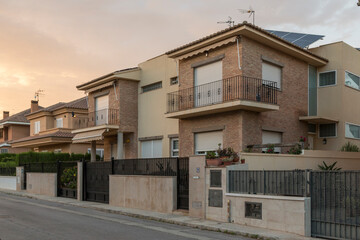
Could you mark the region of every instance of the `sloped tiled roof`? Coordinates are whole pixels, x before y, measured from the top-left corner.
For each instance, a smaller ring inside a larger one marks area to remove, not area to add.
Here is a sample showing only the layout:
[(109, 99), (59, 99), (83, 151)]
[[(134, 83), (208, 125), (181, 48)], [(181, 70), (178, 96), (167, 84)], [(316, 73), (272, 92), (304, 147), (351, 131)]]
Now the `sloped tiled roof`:
[(75, 87), (79, 88), (85, 85), (90, 84), (97, 81), (101, 79), (103, 79), (110, 76), (124, 72), (133, 70), (137, 70), (140, 68), (138, 67), (130, 67), (132, 68), (128, 68), (115, 71), (105, 75), (92, 80), (81, 84)]
[(50, 112), (63, 108), (70, 108), (88, 110), (87, 97), (82, 97), (84, 98), (77, 99), (73, 101), (67, 103), (61, 102), (55, 104), (50, 106), (31, 113), (26, 114), (25, 116), (36, 113), (41, 112)]
[(293, 47), (300, 50), (305, 52), (311, 55), (321, 59), (325, 61), (329, 61), (328, 60), (311, 52), (296, 45), (279, 37), (278, 36), (267, 31), (255, 25), (245, 22), (241, 23), (233, 26), (204, 37), (181, 46), (167, 52), (164, 54), (170, 54), (186, 48), (205, 41), (212, 38), (223, 34), (231, 31), (235, 29), (239, 28), (243, 26), (246, 26), (259, 31), (262, 33), (272, 37)]
[[(27, 120), (26, 115), (30, 113), (31, 111), (30, 107), (29, 109), (23, 111), (10, 116), (1, 120), (0, 119), (0, 124), (6, 122), (14, 122), (25, 123), (29, 123), (29, 120)], [(39, 109), (43, 109), (43, 107), (39, 106)]]
[(59, 130), (59, 131), (52, 133), (40, 135), (31, 136), (15, 140), (11, 141), (11, 143), (16, 143), (30, 141), (44, 138), (51, 137), (65, 138), (69, 138), (71, 139), (76, 135), (69, 132), (67, 132)]

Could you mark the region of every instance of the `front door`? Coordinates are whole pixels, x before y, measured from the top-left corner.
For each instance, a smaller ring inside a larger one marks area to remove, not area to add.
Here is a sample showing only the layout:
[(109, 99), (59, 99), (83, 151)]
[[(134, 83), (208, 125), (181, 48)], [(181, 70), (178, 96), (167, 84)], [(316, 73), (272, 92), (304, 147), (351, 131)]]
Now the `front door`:
[(194, 82), (195, 86), (194, 93), (194, 99), (195, 107), (204, 106), (218, 103), (222, 102), (223, 97), (222, 72), (222, 61), (219, 61), (198, 67), (194, 69)]

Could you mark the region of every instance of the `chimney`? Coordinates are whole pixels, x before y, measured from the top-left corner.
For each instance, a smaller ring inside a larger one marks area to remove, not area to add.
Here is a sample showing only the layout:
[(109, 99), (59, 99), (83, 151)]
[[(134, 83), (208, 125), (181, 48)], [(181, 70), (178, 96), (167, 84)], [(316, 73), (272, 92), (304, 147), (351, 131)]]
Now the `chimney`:
[(10, 117), (9, 116), (9, 111), (3, 111), (3, 119)]
[(39, 110), (38, 101), (32, 100), (31, 103), (31, 113), (36, 111)]

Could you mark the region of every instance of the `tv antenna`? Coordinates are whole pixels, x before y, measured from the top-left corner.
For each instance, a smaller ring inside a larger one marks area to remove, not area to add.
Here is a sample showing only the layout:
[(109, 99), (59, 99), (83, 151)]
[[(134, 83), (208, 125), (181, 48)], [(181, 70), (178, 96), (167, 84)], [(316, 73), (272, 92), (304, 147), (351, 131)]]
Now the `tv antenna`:
[(44, 90), (38, 89), (35, 93), (35, 97), (34, 95), (35, 101), (39, 101), (40, 100), (40, 96), (42, 95), (46, 95), (44, 94)]
[(254, 11), (250, 5), (249, 10), (242, 9), (238, 9), (242, 14), (249, 13), (249, 19), (252, 15), (253, 17), (253, 25), (255, 25), (255, 9)]
[(229, 15), (228, 20), (229, 21), (220, 21), (216, 23), (221, 24), (228, 24), (230, 28), (231, 27), (234, 26), (235, 22), (236, 21), (232, 21), (232, 19)]

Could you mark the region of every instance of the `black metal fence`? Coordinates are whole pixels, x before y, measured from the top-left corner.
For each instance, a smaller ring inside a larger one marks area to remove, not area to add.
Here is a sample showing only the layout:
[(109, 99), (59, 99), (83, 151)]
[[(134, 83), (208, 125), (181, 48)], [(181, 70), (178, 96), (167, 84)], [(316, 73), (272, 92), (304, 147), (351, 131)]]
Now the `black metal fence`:
[(48, 163), (28, 163), (23, 165), (25, 174), (27, 172), (50, 173), (57, 173), (58, 167), (58, 162), (50, 162)]
[(0, 168), (0, 176), (15, 176), (16, 174), (16, 167), (11, 167), (7, 168)]
[(277, 92), (278, 90), (276, 82), (255, 78), (243, 76), (240, 75), (213, 82), (189, 88), (170, 93), (167, 96), (167, 112), (169, 113), (199, 107), (221, 103), (236, 100), (247, 100), (260, 102), (273, 104), (277, 104)]
[(266, 170), (258, 171), (236, 170), (230, 170), (229, 172), (228, 179), (229, 185), (228, 189), (229, 193), (256, 194), (270, 195), (287, 196), (306, 196), (309, 194), (308, 187), (308, 171), (306, 170), (275, 171), (264, 171)]
[(177, 176), (177, 158), (144, 158), (142, 159), (131, 159), (113, 160), (113, 174), (120, 175), (142, 175), (165, 176)]
[(310, 176), (311, 186), (311, 221), (312, 236), (317, 237), (322, 237), (336, 239), (360, 239), (360, 171), (313, 171)]

